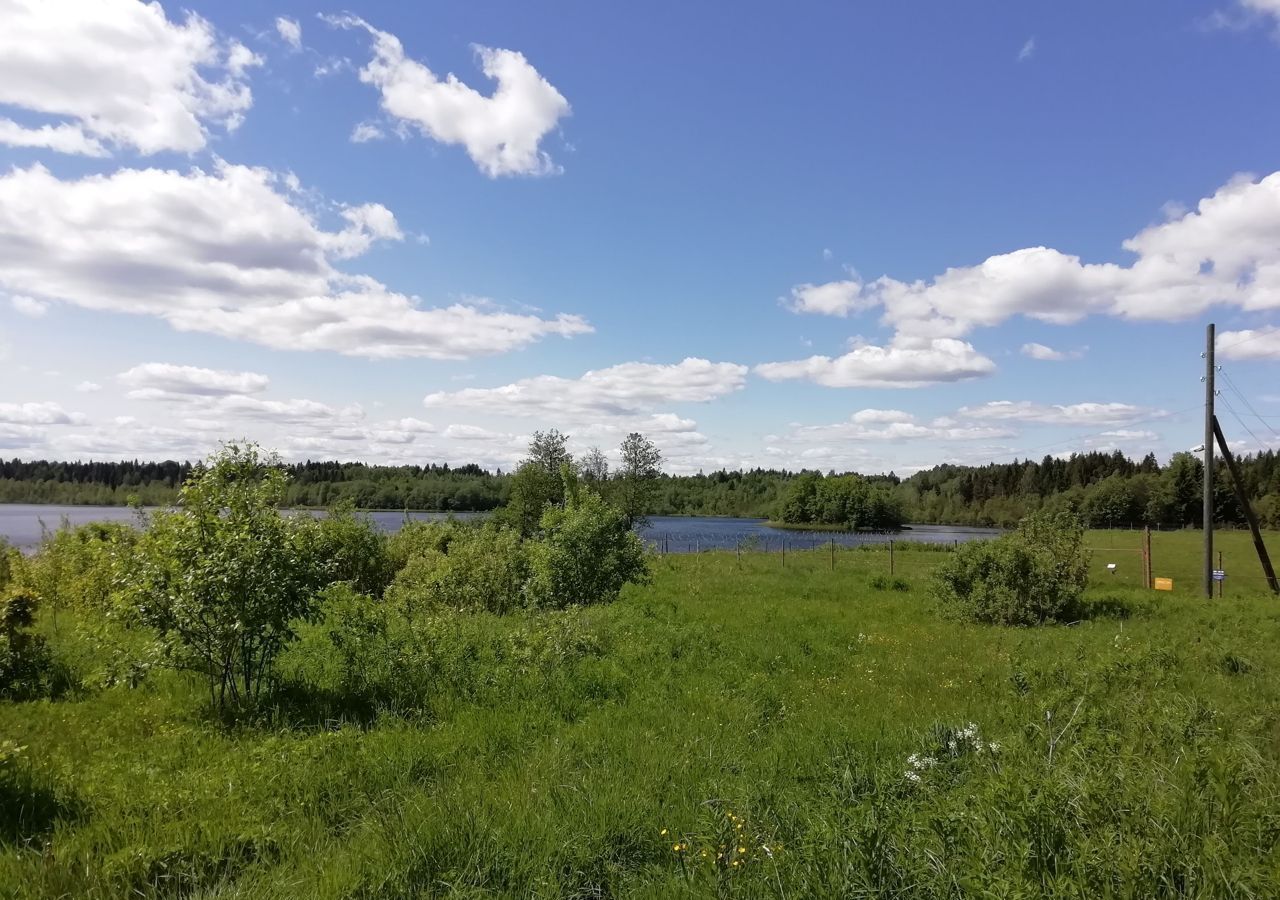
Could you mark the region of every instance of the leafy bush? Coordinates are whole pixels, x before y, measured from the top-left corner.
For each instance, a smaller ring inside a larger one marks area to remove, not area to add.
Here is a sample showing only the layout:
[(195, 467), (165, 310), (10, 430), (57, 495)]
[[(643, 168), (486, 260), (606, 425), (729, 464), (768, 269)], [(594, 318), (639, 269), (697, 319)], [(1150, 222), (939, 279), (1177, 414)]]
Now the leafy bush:
[(10, 583), (16, 579), (21, 562), (21, 556), (17, 550), (11, 546), (4, 538), (0, 537), (0, 591), (4, 590)]
[(358, 514), (349, 502), (331, 508), (324, 517), (301, 517), (298, 534), (299, 548), (308, 559), (308, 565), (318, 579), (317, 587), (340, 582), (349, 584), (358, 592), (380, 596), (394, 575), (393, 563), (387, 551), (388, 540), (367, 515)]
[(404, 619), (392, 615), (384, 602), (355, 591), (349, 583), (338, 583), (327, 588), (318, 596), (315, 621), (299, 626), (299, 639), (282, 653), (277, 663), (277, 671), (286, 685), (279, 699), (301, 700), (305, 707), (325, 707), (326, 714), (344, 716), (355, 712), (364, 719), (378, 701), (386, 702), (388, 688), (404, 684), (406, 673), (406, 651), (409, 647)]
[(35, 595), (29, 590), (11, 586), (0, 597), (0, 697), (16, 700), (26, 700), (49, 695), (58, 685), (53, 660), (44, 637), (32, 632), (37, 602)]
[(974, 622), (1007, 625), (1035, 625), (1068, 620), (1080, 616), (1083, 592), (1087, 584), (1089, 554), (1083, 543), (1085, 531), (1079, 519), (1071, 513), (1039, 512), (1024, 519), (1016, 531), (991, 541), (976, 541), (961, 545), (935, 573), (935, 592), (940, 601), (957, 617)]
[(526, 591), (531, 604), (542, 608), (563, 608), (574, 604), (586, 605), (616, 600), (624, 583), (648, 583), (648, 566), (642, 542), (628, 526), (624, 514), (591, 491), (570, 490), (565, 508), (547, 508), (541, 519), (541, 538), (528, 544), (531, 575)]
[(385, 592), (389, 603), (412, 614), (423, 609), (449, 608), (470, 611), (483, 610), (496, 613), (504, 613), (525, 605), (525, 583), (529, 574), (528, 554), (519, 534), (512, 529), (487, 526), (482, 528), (458, 529), (451, 534), (444, 550), (429, 549), (411, 557)]
[(124, 523), (91, 523), (75, 527), (64, 527), (46, 535), (37, 553), (25, 561), (21, 580), (33, 588), (53, 615), (64, 609), (85, 609), (100, 612), (108, 609), (118, 588), (118, 571), (125, 567), (140, 537), (140, 531)]
[(387, 538), (385, 550), (392, 576), (405, 567), (412, 557), (430, 552), (446, 552), (455, 536), (468, 529), (466, 524), (453, 519), (442, 521), (416, 521), (408, 522), (400, 529)]
[(282, 516), (278, 509), (286, 481), (273, 458), (263, 458), (255, 445), (228, 444), (207, 463), (196, 467), (182, 489), (180, 510), (156, 512), (140, 544), (138, 557), (129, 578), (133, 606), (142, 621), (160, 632), (166, 657), (177, 667), (200, 673), (207, 679), (211, 699), (217, 707), (255, 701), (270, 676), (272, 659), (294, 638), (295, 622), (313, 614), (313, 593), (324, 577), (310, 551), (312, 526), (301, 518)]

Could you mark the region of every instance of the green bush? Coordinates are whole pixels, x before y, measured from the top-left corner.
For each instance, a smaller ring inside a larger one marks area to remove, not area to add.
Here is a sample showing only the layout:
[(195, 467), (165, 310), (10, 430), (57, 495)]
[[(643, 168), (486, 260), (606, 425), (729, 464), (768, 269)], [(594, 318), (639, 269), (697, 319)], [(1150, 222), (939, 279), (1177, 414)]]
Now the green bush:
[(338, 583), (327, 588), (318, 596), (316, 621), (299, 625), (299, 639), (281, 653), (276, 669), (286, 686), (283, 692), (307, 706), (328, 706), (327, 713), (342, 716), (354, 712), (365, 715), (378, 703), (388, 704), (389, 692), (407, 686), (406, 680), (411, 674), (407, 653), (412, 647), (403, 618), (391, 615), (388, 605), (378, 599), (359, 593), (348, 583)]
[(44, 637), (32, 632), (37, 600), (30, 590), (11, 586), (0, 597), (0, 697), (13, 700), (27, 700), (49, 695), (58, 686), (52, 657)]
[(967, 621), (1005, 625), (1035, 625), (1077, 619), (1082, 609), (1082, 596), (1088, 580), (1089, 553), (1084, 546), (1084, 528), (1078, 517), (1068, 512), (1039, 512), (1024, 519), (1016, 531), (991, 541), (977, 541), (964, 544), (936, 570), (935, 595), (954, 616)]
[(525, 584), (529, 574), (528, 553), (518, 533), (512, 529), (488, 526), (480, 528), (455, 529), (442, 550), (429, 549), (411, 557), (395, 577), (386, 594), (389, 603), (412, 614), (420, 610), (448, 608), (459, 610), (504, 613), (525, 605)]
[(531, 575), (526, 591), (531, 605), (544, 608), (562, 608), (572, 605), (586, 605), (615, 601), (625, 583), (648, 583), (648, 566), (642, 541), (628, 526), (624, 514), (592, 492), (573, 490), (564, 508), (548, 508), (543, 514), (540, 525), (542, 537), (528, 543)]
[(403, 527), (387, 538), (385, 550), (392, 576), (405, 567), (412, 557), (430, 552), (446, 553), (454, 537), (467, 531), (470, 526), (452, 518), (445, 521), (414, 521), (405, 523)]
[(353, 505), (348, 502), (331, 507), (323, 517), (299, 517), (298, 545), (302, 553), (309, 557), (308, 564), (318, 580), (317, 588), (334, 583), (347, 583), (359, 592), (380, 597), (394, 574), (393, 563), (387, 550), (388, 540), (367, 515), (357, 514)]
[(100, 613), (110, 608), (119, 585), (120, 572), (127, 568), (141, 533), (126, 523), (91, 523), (75, 527), (66, 526), (46, 535), (38, 551), (24, 562), (20, 580), (34, 589), (49, 611), (56, 615), (61, 610), (90, 610)]
[(201, 674), (207, 681), (211, 700), (217, 708), (255, 702), (272, 674), (272, 659), (294, 638), (296, 623), (314, 613), (313, 596), (323, 577), (310, 550), (313, 531), (310, 523), (279, 512), (286, 479), (273, 458), (263, 458), (255, 445), (228, 444), (206, 464), (198, 465), (181, 489), (181, 509), (154, 513), (128, 577), (131, 606), (143, 623), (159, 632), (165, 657), (176, 667)]
[(7, 542), (4, 538), (0, 538), (0, 592), (16, 579), (22, 560), (20, 553)]

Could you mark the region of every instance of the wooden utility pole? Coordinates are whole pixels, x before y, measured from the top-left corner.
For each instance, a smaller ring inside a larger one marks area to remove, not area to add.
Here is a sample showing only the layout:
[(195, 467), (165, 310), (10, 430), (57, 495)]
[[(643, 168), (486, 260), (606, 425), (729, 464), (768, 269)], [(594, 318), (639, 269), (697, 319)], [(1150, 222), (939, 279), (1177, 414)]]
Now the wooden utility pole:
[(1142, 544), (1143, 580), (1143, 586), (1148, 590), (1152, 588), (1152, 580), (1153, 576), (1151, 552), (1151, 531), (1149, 526), (1144, 526)]
[(1250, 503), (1245, 487), (1234, 458), (1231, 454), (1220, 426), (1214, 416), (1212, 428), (1230, 475), (1238, 502), (1248, 522), (1257, 553), (1270, 589), (1275, 593), (1280, 594), (1280, 587), (1260, 530), (1258, 521)]
[(1206, 598), (1213, 599), (1213, 528), (1214, 500), (1213, 496), (1215, 404), (1215, 325), (1211, 322), (1206, 328), (1206, 350), (1204, 356), (1206, 361), (1205, 388), (1205, 423), (1203, 452), (1204, 456), (1203, 489), (1203, 532), (1204, 538), (1203, 587)]

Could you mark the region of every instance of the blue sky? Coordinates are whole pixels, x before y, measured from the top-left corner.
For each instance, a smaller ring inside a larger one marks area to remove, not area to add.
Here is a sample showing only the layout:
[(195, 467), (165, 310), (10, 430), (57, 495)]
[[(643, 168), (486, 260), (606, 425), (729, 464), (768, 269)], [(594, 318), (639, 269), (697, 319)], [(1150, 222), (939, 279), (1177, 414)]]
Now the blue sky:
[(292, 457), (512, 465), (532, 429), (554, 427), (609, 450), (631, 429), (652, 435), (675, 471), (763, 465), (909, 472), (924, 466), (1103, 448), (1166, 455), (1197, 443), (1204, 324), (1217, 321), (1230, 390), (1224, 424), (1243, 450), (1280, 444), (1280, 148), (1280, 0), (1047, 4), (454, 4), (166, 3), (0, 0), (0, 455), (71, 458), (201, 457), (223, 438), (247, 435)]

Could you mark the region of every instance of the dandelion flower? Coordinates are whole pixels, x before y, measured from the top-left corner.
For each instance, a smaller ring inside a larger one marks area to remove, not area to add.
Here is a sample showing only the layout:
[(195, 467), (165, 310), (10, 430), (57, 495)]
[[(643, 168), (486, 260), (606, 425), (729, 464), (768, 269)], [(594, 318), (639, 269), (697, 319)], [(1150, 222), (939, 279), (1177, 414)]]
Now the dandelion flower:
[(668, 833), (668, 829), (664, 828), (663, 828), (660, 833), (661, 836), (666, 836)]

